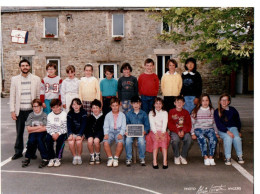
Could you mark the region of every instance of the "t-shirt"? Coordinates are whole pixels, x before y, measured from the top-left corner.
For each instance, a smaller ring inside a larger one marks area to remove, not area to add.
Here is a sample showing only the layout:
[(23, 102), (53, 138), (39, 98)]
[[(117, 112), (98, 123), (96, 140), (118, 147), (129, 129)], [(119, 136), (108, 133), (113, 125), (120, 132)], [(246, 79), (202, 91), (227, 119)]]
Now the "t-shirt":
[(122, 76), (124, 77), (119, 78), (118, 83), (118, 96), (121, 101), (127, 100), (131, 100), (132, 97), (138, 95), (138, 85), (137, 78), (133, 76), (126, 77)]

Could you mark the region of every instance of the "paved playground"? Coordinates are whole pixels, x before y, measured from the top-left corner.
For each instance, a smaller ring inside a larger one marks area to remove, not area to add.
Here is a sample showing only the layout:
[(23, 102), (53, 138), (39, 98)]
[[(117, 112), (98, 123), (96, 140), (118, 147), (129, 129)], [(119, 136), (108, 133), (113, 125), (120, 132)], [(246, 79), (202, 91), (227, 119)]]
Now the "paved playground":
[[(89, 158), (86, 142), (83, 145), (83, 164), (79, 166), (72, 166), (72, 156), (66, 143), (61, 166), (57, 167), (39, 169), (38, 166), (41, 160), (38, 151), (37, 154), (38, 158), (31, 161), (31, 165), (26, 168), (21, 168), (21, 162), (24, 158), (13, 161), (9, 158), (14, 154), (15, 130), (15, 122), (11, 120), (9, 109), (9, 98), (1, 98), (1, 193), (7, 194), (10, 193), (26, 193), (30, 194), (41, 193), (122, 193), (164, 193), (168, 194), (177, 193), (186, 194), (195, 193), (199, 194), (206, 193), (228, 193), (249, 194), (254, 192), (253, 182), (254, 168), (254, 99), (252, 95), (242, 96), (238, 95), (232, 99), (232, 104), (239, 111), (242, 123), (243, 148), (245, 164), (241, 165), (233, 160), (231, 167), (224, 164), (223, 158), (215, 159), (217, 166), (204, 166), (199, 147), (196, 141), (193, 142), (188, 158), (188, 165), (175, 165), (173, 159), (173, 154), (171, 146), (168, 150), (168, 162), (169, 168), (166, 170), (162, 169), (162, 156), (160, 152), (158, 159), (159, 169), (155, 171), (152, 167), (152, 153), (146, 153), (146, 166), (142, 167), (139, 163), (134, 164), (130, 167), (126, 167), (125, 162), (125, 150), (119, 160), (119, 167), (115, 168), (106, 166), (106, 158), (102, 144), (101, 155), (103, 160), (100, 165), (95, 165), (91, 166), (88, 164)], [(218, 96), (211, 96), (215, 109), (217, 106)], [(237, 159), (233, 149), (232, 158)], [(27, 137), (27, 132), (24, 136), (26, 143)]]

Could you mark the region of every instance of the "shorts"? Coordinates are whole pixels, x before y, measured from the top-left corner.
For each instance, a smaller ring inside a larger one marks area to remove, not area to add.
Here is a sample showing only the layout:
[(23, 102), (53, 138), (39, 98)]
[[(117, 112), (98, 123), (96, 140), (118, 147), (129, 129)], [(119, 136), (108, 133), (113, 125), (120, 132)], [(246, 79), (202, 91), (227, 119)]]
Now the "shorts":
[(107, 142), (111, 145), (113, 142), (114, 141), (117, 143), (115, 144), (119, 143), (123, 143), (124, 145), (124, 136), (123, 138), (119, 140), (118, 137), (118, 136), (120, 133), (120, 131), (115, 129), (114, 131), (109, 131), (108, 135), (108, 139), (104, 139), (103, 142)]

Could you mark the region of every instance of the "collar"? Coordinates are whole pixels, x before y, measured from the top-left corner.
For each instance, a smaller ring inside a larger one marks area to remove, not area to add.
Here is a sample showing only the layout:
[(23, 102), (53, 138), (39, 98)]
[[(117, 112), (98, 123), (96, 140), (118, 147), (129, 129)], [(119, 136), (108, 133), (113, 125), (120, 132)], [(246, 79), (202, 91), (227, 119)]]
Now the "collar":
[(195, 73), (194, 72), (190, 72), (186, 71), (182, 73), (185, 75), (190, 74), (191, 75), (195, 75)]
[(97, 119), (101, 117), (103, 114), (102, 112), (98, 115), (97, 116), (92, 113), (94, 112), (90, 113)]
[(54, 78), (58, 76), (56, 75), (52, 77), (48, 75), (49, 78)]
[(84, 81), (90, 81), (94, 80), (95, 77), (91, 76), (92, 77), (82, 77), (81, 80)]
[(172, 74), (169, 73), (171, 72), (167, 71), (166, 74), (168, 75), (176, 75), (178, 73), (176, 71)]
[(29, 72), (25, 78), (22, 74), (21, 72), (20, 75), (20, 76), (25, 79), (30, 78), (31, 77), (31, 73)]
[(34, 115), (38, 116), (42, 114), (43, 110), (43, 108), (41, 108), (41, 112), (37, 114), (38, 113), (33, 112), (34, 114)]
[(200, 109), (206, 111), (207, 109), (208, 111), (210, 107), (209, 106), (206, 108), (205, 108), (201, 106)]
[(226, 109), (223, 110), (229, 111), (229, 107), (228, 105)]

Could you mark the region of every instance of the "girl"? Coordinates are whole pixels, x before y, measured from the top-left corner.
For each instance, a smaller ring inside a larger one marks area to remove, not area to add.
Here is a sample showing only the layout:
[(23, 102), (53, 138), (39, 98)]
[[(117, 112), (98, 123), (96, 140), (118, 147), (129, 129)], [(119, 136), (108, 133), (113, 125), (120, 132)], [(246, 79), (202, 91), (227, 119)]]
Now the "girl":
[(238, 163), (243, 164), (244, 162), (243, 157), (242, 159), (243, 154), (242, 149), (241, 132), (240, 134), (241, 124), (239, 114), (237, 110), (233, 107), (229, 106), (231, 102), (231, 96), (225, 93), (220, 96), (218, 103), (218, 109), (215, 110), (214, 115), (215, 120), (219, 133), (220, 137), (222, 138), (224, 142), (225, 158), (226, 158), (225, 163), (227, 165), (231, 165), (231, 156), (232, 142), (234, 146), (236, 151)]
[(92, 77), (93, 71), (93, 66), (90, 64), (86, 64), (84, 68), (85, 73), (85, 77), (82, 77), (80, 81), (79, 88), (79, 97), (82, 102), (83, 106), (83, 107), (87, 112), (88, 117), (91, 113), (91, 102), (95, 99), (100, 99), (100, 89), (98, 80), (93, 76)]
[(185, 70), (186, 70), (182, 75), (183, 85), (181, 91), (181, 95), (183, 95), (185, 99), (185, 103), (184, 108), (185, 109), (189, 111), (190, 114), (197, 103), (198, 103), (200, 95), (201, 95), (202, 91), (202, 81), (201, 76), (199, 72), (197, 72), (197, 67), (196, 60), (193, 58), (188, 58), (185, 62)]
[(163, 105), (163, 101), (161, 98), (157, 97), (156, 96), (155, 101), (153, 107), (149, 114), (149, 118), (151, 130), (151, 136), (153, 147), (153, 167), (154, 169), (158, 169), (157, 156), (158, 152), (158, 148), (160, 147), (162, 148), (163, 160), (163, 169), (167, 169), (168, 168), (167, 159), (167, 150), (168, 146), (167, 145), (167, 140), (170, 138), (166, 136), (168, 135), (169, 136), (166, 130), (167, 128), (168, 119), (168, 115), (167, 111), (164, 110)]
[[(216, 149), (218, 133), (214, 119), (214, 111), (210, 98), (208, 94), (202, 94), (200, 98), (199, 102), (192, 112), (191, 116), (192, 122), (192, 129), (191, 131), (192, 139), (197, 139), (200, 146), (201, 151), (202, 155), (204, 158), (204, 165), (216, 165), (213, 157)], [(208, 156), (207, 145), (207, 137), (209, 141), (209, 154)]]
[[(70, 108), (70, 110), (67, 116), (67, 121), (68, 139), (69, 147), (72, 154), (73, 155), (73, 159), (72, 164), (75, 165), (79, 164), (80, 166), (82, 163), (81, 155), (82, 153), (82, 142), (84, 138), (83, 135), (86, 126), (87, 114), (85, 110), (84, 110), (81, 102), (79, 98), (74, 98), (71, 103)], [(76, 142), (76, 146), (75, 148), (75, 144)]]

